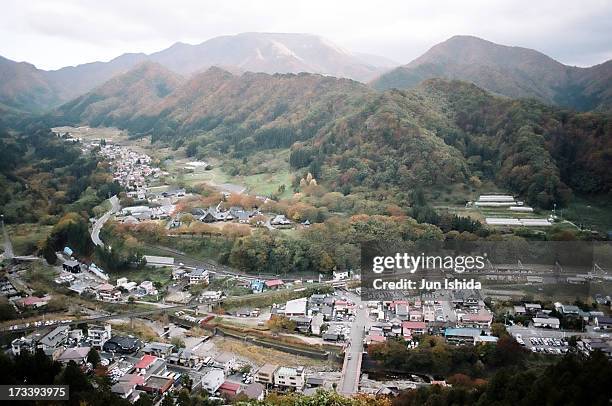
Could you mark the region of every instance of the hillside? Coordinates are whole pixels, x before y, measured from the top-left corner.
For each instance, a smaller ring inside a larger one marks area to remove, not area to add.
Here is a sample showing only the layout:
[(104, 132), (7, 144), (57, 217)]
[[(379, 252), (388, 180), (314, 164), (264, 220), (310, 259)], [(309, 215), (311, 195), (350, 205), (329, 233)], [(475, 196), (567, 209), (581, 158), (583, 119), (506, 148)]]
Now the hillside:
[(498, 94), (514, 98), (534, 98), (549, 104), (557, 104), (574, 108), (578, 110), (605, 110), (612, 107), (612, 96), (609, 90), (612, 86), (612, 66), (609, 62), (589, 68), (579, 68), (564, 65), (541, 53), (530, 49), (500, 45), (479, 38), (468, 36), (456, 36), (433, 47), (423, 55), (406, 65), (393, 69), (371, 82), (372, 86), (380, 91), (392, 88), (407, 89), (413, 88), (424, 80), (432, 78), (456, 79), (472, 82), (485, 89)]
[[(60, 112), (74, 123), (114, 125), (128, 129), (134, 135), (152, 135), (152, 140), (179, 146), (189, 146), (189, 154), (218, 155), (242, 158), (257, 150), (292, 147), (290, 162), (294, 170), (307, 167), (335, 189), (345, 191), (356, 188), (406, 191), (418, 185), (443, 185), (491, 180), (526, 197), (531, 203), (546, 207), (567, 201), (572, 189), (581, 193), (607, 193), (612, 188), (612, 178), (609, 171), (612, 147), (610, 117), (602, 114), (568, 112), (530, 100), (513, 100), (494, 96), (474, 85), (458, 81), (428, 80), (409, 92), (393, 90), (380, 94), (357, 82), (312, 74), (262, 74), (248, 73), (238, 76), (217, 68), (212, 68), (191, 78), (166, 95), (145, 97), (145, 103), (125, 101), (129, 107), (112, 109), (114, 101), (126, 97), (121, 86), (108, 82), (100, 89), (115, 89), (106, 93), (92, 92), (60, 108)], [(132, 71), (125, 77), (138, 77), (142, 72)]]
[(18, 63), (2, 57), (0, 57), (0, 107), (4, 110), (17, 110), (38, 112), (43, 110), (50, 106), (58, 103), (59, 99), (56, 89), (46, 79), (43, 72), (35, 68), (33, 65), (23, 62)]
[(182, 78), (160, 65), (150, 62), (144, 62), (128, 72), (115, 77), (90, 92), (63, 105), (59, 109), (60, 114), (69, 120), (85, 121), (94, 126), (112, 125), (114, 123), (129, 120), (136, 114), (149, 106), (157, 103), (178, 88), (181, 82)]

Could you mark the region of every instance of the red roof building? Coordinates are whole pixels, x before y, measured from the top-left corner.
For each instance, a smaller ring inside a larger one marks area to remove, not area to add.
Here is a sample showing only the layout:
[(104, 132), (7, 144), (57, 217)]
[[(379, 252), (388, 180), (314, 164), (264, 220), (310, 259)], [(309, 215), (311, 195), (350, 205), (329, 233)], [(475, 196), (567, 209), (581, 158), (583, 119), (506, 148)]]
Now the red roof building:
[(269, 280), (265, 281), (265, 286), (268, 288), (273, 289), (278, 288), (283, 285), (284, 285), (284, 282), (282, 280), (278, 279), (272, 279), (274, 280)]
[(157, 357), (152, 355), (145, 355), (135, 364), (135, 368), (138, 370), (145, 370), (151, 366), (157, 359)]
[(402, 333), (405, 339), (411, 339), (413, 335), (420, 335), (425, 334), (427, 330), (427, 326), (425, 322), (417, 321), (406, 321), (402, 323)]
[(218, 391), (229, 396), (236, 396), (240, 391), (241, 386), (240, 384), (228, 381), (226, 381), (219, 387)]

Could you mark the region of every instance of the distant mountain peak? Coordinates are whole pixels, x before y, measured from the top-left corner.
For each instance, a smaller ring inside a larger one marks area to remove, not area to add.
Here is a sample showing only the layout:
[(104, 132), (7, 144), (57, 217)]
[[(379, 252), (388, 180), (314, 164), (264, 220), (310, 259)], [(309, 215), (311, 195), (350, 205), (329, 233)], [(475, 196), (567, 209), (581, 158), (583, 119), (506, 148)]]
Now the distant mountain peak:
[(382, 75), (370, 84), (378, 90), (393, 88), (408, 89), (415, 87), (424, 80), (432, 78), (456, 79), (471, 82), (491, 92), (514, 98), (534, 98), (550, 104), (559, 104), (580, 110), (601, 109), (609, 109), (612, 105), (612, 92), (603, 90), (612, 86), (610, 75), (611, 66), (588, 68), (584, 69), (567, 66), (536, 50), (515, 46), (502, 45), (470, 35), (457, 35), (432, 47), (426, 52), (406, 65), (394, 69)]

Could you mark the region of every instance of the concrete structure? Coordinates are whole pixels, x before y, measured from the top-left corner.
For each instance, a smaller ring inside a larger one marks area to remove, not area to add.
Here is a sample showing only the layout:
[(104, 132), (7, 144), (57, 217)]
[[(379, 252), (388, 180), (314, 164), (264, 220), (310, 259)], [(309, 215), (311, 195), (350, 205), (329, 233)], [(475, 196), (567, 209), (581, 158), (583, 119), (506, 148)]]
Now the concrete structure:
[(101, 350), (106, 342), (111, 338), (111, 324), (106, 324), (101, 326), (97, 325), (90, 326), (87, 330), (87, 337), (90, 341), (91, 346), (97, 349), (97, 350)]
[(203, 389), (206, 390), (209, 394), (213, 394), (217, 392), (220, 386), (224, 383), (225, 379), (225, 375), (223, 370), (215, 368), (211, 369), (202, 376), (201, 384)]
[(194, 270), (189, 274), (189, 285), (204, 284), (208, 284), (209, 282), (209, 273), (206, 269), (199, 268)]
[(307, 314), (307, 298), (298, 298), (300, 299), (291, 300), (286, 303), (285, 310), (285, 314), (287, 317), (304, 316)]
[(156, 256), (148, 255), (144, 255), (144, 258), (146, 261), (147, 266), (156, 267), (170, 267), (174, 265), (174, 258), (172, 257)]
[(279, 367), (274, 373), (274, 382), (275, 386), (290, 388), (297, 390), (301, 390), (305, 384), (305, 375), (303, 367), (292, 368), (290, 367)]
[(254, 377), (255, 381), (267, 385), (274, 385), (274, 374), (279, 367), (278, 365), (272, 364), (264, 364), (256, 373)]

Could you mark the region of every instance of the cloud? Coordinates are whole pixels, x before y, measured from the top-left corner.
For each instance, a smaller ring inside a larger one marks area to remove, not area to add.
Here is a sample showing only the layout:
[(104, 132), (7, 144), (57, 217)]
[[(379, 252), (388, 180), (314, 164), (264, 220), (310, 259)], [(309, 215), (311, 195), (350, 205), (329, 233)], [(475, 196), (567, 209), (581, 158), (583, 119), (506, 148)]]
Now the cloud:
[(612, 32), (609, 22), (612, 18), (612, 2), (592, 0), (582, 1), (523, 0), (505, 1), (464, 0), (426, 1), (422, 0), (374, 2), (365, 0), (292, 0), (230, 0), (222, 1), (188, 0), (163, 1), (159, 0), (109, 0), (101, 1), (43, 0), (8, 0), (3, 3), (3, 12), (0, 16), (0, 55), (19, 60), (25, 60), (44, 68), (53, 68), (96, 60), (107, 60), (126, 52), (154, 52), (178, 41), (197, 43), (216, 36), (251, 31), (282, 32), (306, 32), (321, 35), (347, 49), (381, 55), (405, 63), (416, 57), (437, 43), (457, 34), (469, 34), (507, 45), (516, 45), (537, 49), (565, 63), (585, 66), (601, 62), (611, 56)]

